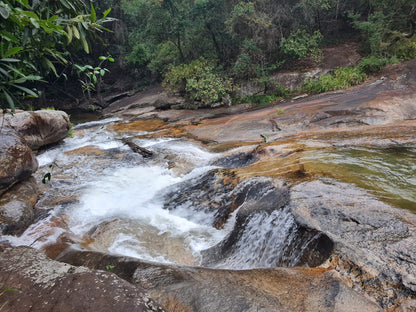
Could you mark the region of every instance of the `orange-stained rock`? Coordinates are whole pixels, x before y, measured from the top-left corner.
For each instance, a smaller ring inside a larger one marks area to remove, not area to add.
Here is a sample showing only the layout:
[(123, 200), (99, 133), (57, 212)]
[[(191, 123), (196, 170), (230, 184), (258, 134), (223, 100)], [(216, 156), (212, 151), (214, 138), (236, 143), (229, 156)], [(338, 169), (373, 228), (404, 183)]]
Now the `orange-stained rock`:
[(156, 119), (157, 120), (138, 120), (130, 122), (120, 122), (115, 124), (108, 127), (108, 129), (113, 130), (119, 132), (123, 132), (144, 131), (154, 131), (162, 128), (165, 124), (164, 120), (160, 120)]
[(94, 155), (99, 156), (105, 155), (105, 151), (104, 151), (97, 147), (90, 145), (89, 146), (85, 146), (77, 149), (66, 152), (66, 154), (71, 155), (77, 154), (88, 155)]

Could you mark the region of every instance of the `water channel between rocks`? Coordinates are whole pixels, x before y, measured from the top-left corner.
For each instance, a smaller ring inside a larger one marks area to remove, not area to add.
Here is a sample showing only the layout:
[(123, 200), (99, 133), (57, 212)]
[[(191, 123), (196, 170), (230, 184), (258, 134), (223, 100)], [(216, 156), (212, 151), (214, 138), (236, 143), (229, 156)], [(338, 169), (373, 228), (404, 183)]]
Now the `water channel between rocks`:
[[(40, 181), (45, 173), (51, 172), (51, 181), (42, 186), (42, 192), (37, 207), (37, 221), (20, 237), (2, 237), (17, 245), (30, 245), (39, 248), (61, 241), (68, 241), (88, 249), (135, 257), (145, 260), (192, 265), (200, 265), (203, 252), (221, 242), (233, 231), (237, 210), (231, 213), (224, 227), (219, 229), (213, 227), (215, 213), (192, 206), (192, 201), (181, 200), (174, 209), (169, 209), (169, 196), (173, 201), (178, 194), (186, 199), (190, 194), (185, 193), (184, 185), (193, 183), (209, 172), (220, 167), (214, 163), (223, 155), (209, 152), (196, 143), (181, 139), (169, 138), (136, 138), (146, 132), (119, 133), (108, 130), (107, 126), (120, 120), (109, 119), (77, 125), (73, 138), (66, 139), (64, 143), (46, 151), (38, 156), (40, 168), (35, 177)], [(356, 149), (325, 151), (305, 155), (304, 162), (318, 162), (326, 171), (335, 170), (341, 175), (348, 176), (352, 182), (361, 187), (369, 189), (382, 198), (403, 208), (416, 209), (416, 196), (413, 191), (416, 187), (416, 151), (412, 149), (390, 151), (388, 157), (380, 150)], [(240, 235), (235, 248), (241, 249), (216, 265), (225, 268), (241, 269), (276, 266), (282, 263), (273, 258), (283, 257), (284, 245), (288, 243), (288, 237), (296, 236), (292, 230), (294, 223), (293, 217), (283, 208), (267, 213), (259, 213), (247, 221), (244, 233)], [(127, 136), (137, 144), (152, 151), (157, 156), (151, 159), (144, 159), (121, 141)], [(227, 189), (225, 194), (211, 194), (220, 198), (214, 200), (226, 202), (234, 190)], [(292, 259), (284, 264), (297, 263)]]

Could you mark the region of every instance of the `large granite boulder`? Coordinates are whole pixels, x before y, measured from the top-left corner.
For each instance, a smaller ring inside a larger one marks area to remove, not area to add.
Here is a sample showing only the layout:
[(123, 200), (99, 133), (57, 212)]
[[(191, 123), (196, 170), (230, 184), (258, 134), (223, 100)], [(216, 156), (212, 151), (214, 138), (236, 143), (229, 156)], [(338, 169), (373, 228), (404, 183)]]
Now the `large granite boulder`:
[(9, 187), (17, 182), (28, 178), (38, 169), (38, 163), (35, 156), (24, 140), (14, 131), (10, 129), (4, 128), (0, 130), (0, 195)]
[(108, 271), (92, 271), (84, 267), (76, 267), (48, 259), (39, 251), (26, 247), (13, 248), (6, 246), (0, 246), (0, 284), (3, 289), (11, 289), (3, 292), (0, 298), (1, 311), (8, 312), (16, 311), (23, 312), (29, 311), (34, 312), (78, 312), (82, 311), (95, 312), (112, 312), (116, 311), (131, 312), (164, 312), (163, 308), (153, 301), (142, 288), (131, 284), (121, 279)]
[(43, 146), (58, 142), (68, 136), (71, 125), (68, 115), (64, 111), (47, 110), (39, 110), (41, 111), (27, 112), (22, 112), (11, 115), (6, 115), (4, 118), (4, 126), (15, 130), (18, 134), (24, 138), (27, 144), (32, 150), (36, 150)]

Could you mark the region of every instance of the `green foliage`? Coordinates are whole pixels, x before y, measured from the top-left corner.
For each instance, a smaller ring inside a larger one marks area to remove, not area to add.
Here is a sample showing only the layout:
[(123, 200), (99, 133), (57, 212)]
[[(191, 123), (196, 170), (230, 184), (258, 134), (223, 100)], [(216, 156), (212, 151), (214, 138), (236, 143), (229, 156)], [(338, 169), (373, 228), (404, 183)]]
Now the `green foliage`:
[(323, 38), (322, 34), (318, 31), (311, 33), (308, 32), (304, 29), (298, 29), (295, 33), (291, 33), (287, 39), (283, 38), (280, 45), (282, 52), (286, 55), (291, 58), (297, 59), (301, 59), (306, 57), (311, 54), (316, 58), (319, 58), (321, 52), (319, 48), (319, 45)]
[(53, 169), (53, 165), (52, 164), (50, 165), (49, 166), (50, 171), (45, 173), (42, 179), (42, 183), (45, 184), (48, 182), (50, 182)]
[(82, 47), (87, 54), (91, 50), (88, 36), (96, 35), (96, 33), (105, 30), (102, 24), (112, 19), (107, 18), (108, 10), (104, 14), (102, 18), (98, 20), (93, 4), (89, 9), (91, 13), (87, 13), (87, 8), (82, 0), (69, 1), (65, 0), (47, 1), (33, 1), (30, 5), (28, 0), (2, 0), (0, 4), (0, 13), (2, 21), (0, 25), (1, 40), (0, 45), (0, 107), (3, 111), (9, 109), (13, 112), (18, 101), (27, 97), (38, 97), (39, 93), (33, 86), (37, 83), (42, 81), (42, 76), (52, 75), (58, 77), (59, 75), (57, 65), (65, 66), (68, 62), (64, 52), (69, 44), (76, 47)]
[(411, 59), (416, 58), (416, 36), (409, 38), (406, 37), (401, 34), (396, 33), (391, 40), (392, 43), (390, 45), (387, 49), (389, 55), (392, 55), (401, 60), (407, 60)]
[(350, 16), (353, 20), (353, 24), (362, 34), (364, 38), (362, 42), (363, 47), (365, 51), (370, 54), (379, 55), (383, 54), (385, 45), (383, 43), (383, 38), (388, 30), (386, 27), (387, 22), (387, 18), (382, 12), (378, 11), (368, 16), (368, 20), (361, 21), (359, 13), (355, 15), (350, 14)]
[(361, 72), (366, 73), (364, 74), (370, 75), (379, 72), (385, 65), (389, 63), (389, 60), (385, 58), (374, 55), (370, 55), (362, 59), (358, 66)]
[(144, 44), (139, 43), (135, 43), (133, 47), (131, 52), (126, 56), (126, 61), (128, 65), (139, 66), (137, 67), (143, 66), (147, 64), (149, 60), (149, 52)]
[(303, 89), (304, 92), (313, 93), (321, 93), (336, 90), (349, 88), (350, 87), (364, 82), (367, 77), (365, 73), (361, 72), (358, 67), (339, 67), (332, 74), (328, 74), (322, 75), (319, 79), (315, 80), (309, 78), (305, 82)]
[(103, 77), (109, 70), (102, 66), (107, 62), (114, 62), (114, 59), (110, 56), (100, 56), (99, 59), (100, 61), (98, 65), (94, 67), (90, 65), (81, 66), (75, 63), (74, 66), (77, 70), (78, 77), (80, 77), (80, 81), (83, 92), (87, 92), (89, 100), (91, 97), (91, 92), (101, 87)]
[(178, 51), (174, 43), (170, 41), (167, 41), (160, 44), (156, 47), (156, 51), (152, 54), (150, 63), (149, 63), (148, 67), (153, 73), (158, 74), (156, 73), (165, 74), (168, 70), (170, 65), (175, 64), (179, 57)]
[(183, 64), (171, 67), (167, 73), (163, 82), (163, 85), (173, 92), (177, 92), (185, 96), (190, 100), (200, 102), (202, 106), (207, 106), (216, 103), (226, 104), (228, 100), (230, 91), (232, 93), (232, 86), (231, 81), (220, 76), (215, 70), (215, 68), (211, 62), (203, 59), (199, 59), (187, 64)]
[(258, 106), (265, 106), (282, 99), (283, 98), (273, 94), (271, 95), (257, 95), (242, 97), (237, 97), (233, 99), (233, 103), (235, 104), (244, 103), (249, 103)]

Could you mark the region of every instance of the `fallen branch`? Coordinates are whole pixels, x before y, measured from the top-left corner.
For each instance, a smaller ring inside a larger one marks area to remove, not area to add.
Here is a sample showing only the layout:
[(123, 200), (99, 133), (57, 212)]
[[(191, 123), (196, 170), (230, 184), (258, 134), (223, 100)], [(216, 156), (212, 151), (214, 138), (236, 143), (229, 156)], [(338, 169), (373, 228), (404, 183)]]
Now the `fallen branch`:
[(141, 155), (145, 158), (152, 157), (154, 153), (144, 148), (139, 146), (128, 139), (124, 138), (121, 141), (130, 147), (135, 153), (139, 153)]

